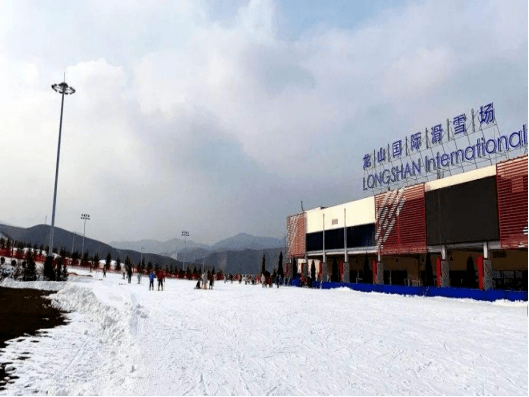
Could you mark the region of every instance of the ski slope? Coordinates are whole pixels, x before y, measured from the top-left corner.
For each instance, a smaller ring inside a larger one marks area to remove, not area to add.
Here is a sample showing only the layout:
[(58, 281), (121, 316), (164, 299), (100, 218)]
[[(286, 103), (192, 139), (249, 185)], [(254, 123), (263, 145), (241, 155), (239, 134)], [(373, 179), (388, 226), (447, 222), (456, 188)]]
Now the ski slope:
[[(167, 280), (164, 292), (148, 291), (148, 280), (144, 277), (140, 286), (134, 277), (131, 285), (116, 274), (86, 276), (88, 272), (74, 269), (80, 275), (65, 283), (22, 283), (6, 280), (0, 285), (21, 288), (62, 289), (52, 296), (53, 304), (70, 311), (70, 323), (49, 331), (46, 337), (28, 337), (15, 340), (0, 354), (3, 362), (13, 361), (13, 375), (20, 377), (0, 395), (296, 395), (528, 395), (528, 308), (526, 302), (485, 302), (363, 293), (342, 289), (321, 291), (288, 287), (266, 289), (258, 285), (217, 282), (214, 290), (195, 290), (193, 281)], [(29, 359), (19, 360), (23, 352), (29, 353)]]

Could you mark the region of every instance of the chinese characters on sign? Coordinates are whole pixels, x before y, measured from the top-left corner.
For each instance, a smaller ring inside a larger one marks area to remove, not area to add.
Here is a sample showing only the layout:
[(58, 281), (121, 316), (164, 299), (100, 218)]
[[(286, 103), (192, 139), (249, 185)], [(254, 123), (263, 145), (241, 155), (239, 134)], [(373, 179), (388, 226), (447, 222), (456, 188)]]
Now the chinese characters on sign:
[[(478, 164), (493, 164), (509, 154), (527, 153), (528, 141), (526, 123), (518, 130), (502, 136), (495, 123), (495, 111), (492, 103), (480, 107), (478, 112), (472, 111), (472, 115), (468, 117), (465, 113), (454, 116), (451, 120), (447, 120), (446, 127), (441, 124), (434, 125), (422, 132), (417, 132), (409, 135), (405, 138), (397, 140), (391, 144), (363, 156), (363, 166), (365, 173), (363, 180), (363, 190), (374, 189), (386, 190), (390, 184), (409, 184), (408, 179), (412, 178), (417, 183), (419, 177), (426, 177), (430, 172), (442, 176), (446, 170), (450, 172), (456, 168), (464, 170), (464, 166), (478, 167)], [(471, 140), (472, 134), (478, 131), (482, 133)], [(434, 149), (438, 144), (443, 146), (438, 149)], [(497, 128), (488, 129), (493, 126)]]
[[(383, 147), (371, 154), (365, 154), (363, 158), (363, 170), (373, 168), (378, 164), (391, 160), (391, 158), (398, 158), (402, 156), (403, 152), (408, 155), (408, 151), (412, 153), (421, 151), (425, 142), (431, 142), (431, 145), (442, 144), (445, 136), (450, 139), (449, 131), (444, 132), (442, 124), (438, 124), (431, 127), (429, 135), (427, 131), (425, 133), (419, 132), (412, 134), (405, 140), (398, 140), (392, 143), (387, 150)], [(488, 104), (480, 107), (479, 117), (480, 125), (493, 123), (496, 119), (492, 102)], [(462, 134), (467, 134), (466, 124), (467, 118), (465, 113), (453, 117), (452, 123), (454, 138)], [(402, 145), (405, 141), (406, 146)]]

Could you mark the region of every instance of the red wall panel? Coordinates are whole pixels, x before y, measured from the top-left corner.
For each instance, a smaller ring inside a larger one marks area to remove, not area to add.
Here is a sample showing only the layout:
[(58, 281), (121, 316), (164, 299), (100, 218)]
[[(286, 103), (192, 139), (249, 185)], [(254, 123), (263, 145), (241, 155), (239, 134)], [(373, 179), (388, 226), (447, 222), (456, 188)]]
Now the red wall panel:
[(497, 170), (496, 175), (497, 180), (498, 202), (498, 208), (500, 235), (500, 242), (503, 249), (514, 248), (528, 247), (528, 236), (524, 232), (524, 227), (527, 231), (528, 221), (528, 158), (526, 154), (525, 156), (519, 158), (499, 163), (496, 166)]
[(426, 227), (425, 204), (425, 191), (424, 184), (414, 186), (385, 193), (376, 196), (376, 208), (375, 239), (377, 248), (382, 255), (392, 255), (406, 253), (422, 253), (426, 252)]
[(287, 252), (288, 258), (304, 258), (306, 250), (306, 214), (304, 213), (290, 216), (287, 219)]

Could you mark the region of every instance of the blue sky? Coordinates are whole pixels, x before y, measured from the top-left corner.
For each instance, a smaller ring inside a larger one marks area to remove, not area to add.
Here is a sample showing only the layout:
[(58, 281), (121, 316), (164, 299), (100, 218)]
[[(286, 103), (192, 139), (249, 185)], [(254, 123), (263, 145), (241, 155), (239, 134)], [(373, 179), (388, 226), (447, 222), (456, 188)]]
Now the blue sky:
[(107, 242), (145, 238), (168, 240), (189, 229), (193, 240), (209, 244), (241, 232), (276, 237), (285, 235), (286, 215), (299, 212), (302, 199), (305, 209), (333, 205), (362, 197), (362, 157), (368, 151), (493, 101), (501, 132), (515, 131), (527, 120), (527, 1), (485, 1), (474, 2), (421, 0), (399, 1), (331, 1), (319, 2), (255, 0), (229, 2), (211, 1), (91, 1), (8, 1), (0, 3), (0, 125), (3, 141), (0, 157), (6, 165), (0, 174), (11, 193), (0, 201), (0, 221), (26, 227), (41, 223), (51, 216), (60, 98), (49, 87), (63, 78), (78, 91), (66, 99), (56, 225), (76, 232), (81, 229), (80, 213), (92, 215), (87, 235)]

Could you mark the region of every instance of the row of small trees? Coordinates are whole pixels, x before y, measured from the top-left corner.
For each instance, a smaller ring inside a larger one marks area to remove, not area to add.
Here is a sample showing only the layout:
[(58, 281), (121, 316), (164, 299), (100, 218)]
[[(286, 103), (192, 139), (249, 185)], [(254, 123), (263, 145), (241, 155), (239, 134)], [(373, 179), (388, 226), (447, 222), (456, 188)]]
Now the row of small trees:
[[(65, 279), (67, 272), (67, 258), (71, 265), (96, 269), (100, 268), (100, 258), (98, 252), (91, 256), (88, 250), (81, 254), (77, 251), (70, 252), (63, 248), (58, 249), (54, 247), (53, 252), (59, 256), (54, 259), (48, 256), (44, 262), (43, 276), (47, 280), (55, 280), (59, 281)], [(29, 254), (33, 263), (35, 262), (35, 256), (41, 256), (49, 252), (49, 246), (40, 245), (23, 242), (10, 239), (0, 238), (0, 249), (7, 250), (5, 249), (13, 250), (13, 256), (17, 259), (26, 259), (21, 263), (30, 264)], [(128, 273), (134, 271), (142, 273), (148, 273), (152, 270), (157, 271), (162, 268), (158, 263), (146, 262), (144, 258), (135, 266), (127, 255), (124, 263), (122, 263), (119, 255), (115, 261), (114, 270), (119, 272), (123, 270)], [(186, 270), (182, 269), (178, 269), (176, 265), (171, 263), (164, 267), (167, 274), (183, 278), (196, 278), (201, 272), (201, 267), (192, 267), (188, 265)], [(111, 270), (112, 257), (110, 252), (108, 252), (103, 266), (106, 270)], [(208, 267), (209, 271), (215, 274), (222, 274), (221, 270), (216, 272), (214, 266), (212, 269)]]

